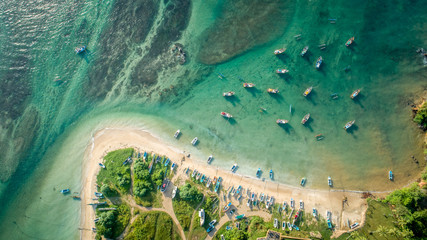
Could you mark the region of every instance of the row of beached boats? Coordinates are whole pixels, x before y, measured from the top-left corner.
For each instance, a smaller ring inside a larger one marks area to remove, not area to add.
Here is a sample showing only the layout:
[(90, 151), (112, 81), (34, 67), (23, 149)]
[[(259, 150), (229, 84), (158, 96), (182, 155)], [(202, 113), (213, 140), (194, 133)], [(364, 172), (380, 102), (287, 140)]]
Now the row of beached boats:
[[(217, 178), (216, 176), (212, 179), (204, 174), (200, 172), (196, 169), (194, 169), (191, 174), (191, 178), (195, 179), (196, 181), (200, 181), (200, 183), (205, 184), (207, 188), (210, 188), (210, 186), (214, 186), (214, 192), (217, 193), (219, 189), (222, 182), (222, 178), (220, 177)], [(187, 169), (184, 169), (185, 174), (189, 174), (190, 168), (185, 168)]]

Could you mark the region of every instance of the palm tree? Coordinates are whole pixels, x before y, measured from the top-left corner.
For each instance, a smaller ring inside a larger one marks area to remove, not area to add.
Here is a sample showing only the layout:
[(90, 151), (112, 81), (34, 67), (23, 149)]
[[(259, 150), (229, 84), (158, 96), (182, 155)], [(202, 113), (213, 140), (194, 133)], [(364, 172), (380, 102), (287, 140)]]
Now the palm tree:
[(385, 227), (381, 225), (379, 225), (376, 231), (379, 235), (386, 238), (387, 240), (388, 238), (387, 239), (388, 234), (388, 229)]

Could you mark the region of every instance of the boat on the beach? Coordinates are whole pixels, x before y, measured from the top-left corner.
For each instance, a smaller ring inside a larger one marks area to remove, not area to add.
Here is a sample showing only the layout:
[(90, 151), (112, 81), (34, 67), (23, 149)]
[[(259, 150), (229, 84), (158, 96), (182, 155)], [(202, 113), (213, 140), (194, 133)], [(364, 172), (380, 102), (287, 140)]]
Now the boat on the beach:
[(305, 55), (307, 52), (309, 48), (309, 46), (305, 46), (301, 52), (300, 54), (302, 57), (305, 56)]
[(219, 177), (214, 190), (215, 193), (218, 192), (220, 185), (222, 181), (222, 179), (223, 178)]
[(314, 218), (317, 219), (318, 214), (316, 208), (313, 208), (313, 209), (312, 213)]
[(263, 192), (260, 197), (260, 201), (263, 202), (264, 200), (265, 194)]
[(171, 166), (171, 171), (174, 171), (175, 166), (176, 168), (176, 163), (174, 161)]
[(350, 96), (353, 100), (356, 96), (357, 97), (361, 90), (359, 89), (355, 90)]
[(192, 173), (191, 177), (193, 177), (193, 179), (196, 175), (198, 171), (195, 169)]
[(171, 159), (167, 158), (164, 164), (164, 166), (166, 166), (167, 167), (170, 161), (170, 160)]
[(270, 170), (269, 175), (271, 180), (272, 178), (272, 181), (274, 177), (273, 170)]
[(304, 176), (301, 180), (300, 184), (302, 185), (300, 186), (304, 186), (306, 182), (306, 178)]
[(232, 118), (232, 115), (226, 112), (221, 112), (221, 116), (223, 116), (223, 117), (228, 119)]
[(330, 219), (327, 219), (328, 228), (331, 229), (332, 229), (332, 224)]
[(304, 203), (301, 199), (300, 202), (300, 209), (304, 209)]
[(287, 210), (286, 209), (287, 203), (285, 200), (282, 206), (283, 211)]
[(274, 220), (274, 228), (278, 228), (278, 220), (276, 217)]
[(100, 163), (98, 163), (99, 166), (105, 169), (106, 168), (104, 164)]
[(212, 181), (212, 184), (215, 185), (216, 185), (217, 179), (217, 177), (215, 176)]
[(190, 170), (188, 166), (186, 170), (185, 169), (185, 174), (188, 174), (189, 169)]
[(293, 224), (292, 226), (295, 230), (299, 231), (299, 227), (297, 225)]
[(59, 192), (63, 194), (70, 193), (70, 191), (68, 188), (66, 189), (59, 190), (61, 191)]
[(282, 230), (285, 230), (286, 228), (286, 221), (283, 221), (282, 224)]
[(256, 200), (255, 199), (255, 193), (252, 193), (251, 198), (252, 201)]
[(207, 180), (206, 183), (207, 181), (206, 187), (209, 188), (212, 181), (209, 176)]
[(347, 123), (344, 127), (345, 130), (348, 130), (355, 122), (355, 120), (351, 121), (347, 122)]
[(174, 199), (176, 195), (178, 189), (175, 185), (175, 187), (172, 193), (172, 199)]
[(303, 118), (301, 122), (303, 125), (308, 121), (310, 117), (310, 113), (307, 113)]
[(94, 195), (99, 198), (103, 198), (103, 194), (99, 192), (95, 192)]
[(345, 44), (348, 48), (354, 41), (354, 37), (353, 37), (349, 39)]
[(217, 220), (216, 219), (212, 220), (209, 224), (209, 226), (214, 226), (216, 224)]
[(178, 136), (179, 136), (181, 132), (179, 128), (175, 133), (174, 136), (174, 138), (178, 138)]
[(231, 173), (232, 171), (234, 173), (236, 170), (238, 166), (237, 164), (234, 164), (231, 169)]
[(242, 187), (243, 186), (239, 185), (236, 191), (236, 194), (240, 194), (241, 189), (242, 191)]
[(230, 91), (228, 92), (224, 92), (223, 95), (225, 97), (230, 97), (234, 95), (236, 93), (234, 92)]
[(207, 160), (207, 163), (210, 164), (212, 162), (213, 158), (213, 157), (214, 156), (210, 155)]
[(234, 218), (237, 220), (239, 220), (245, 217), (245, 214), (242, 214), (237, 216)]
[(75, 52), (76, 54), (80, 54), (86, 51), (86, 46), (80, 46), (82, 47), (77, 47), (75, 48)]
[(308, 88), (304, 91), (303, 95), (304, 97), (308, 96), (311, 92), (313, 88), (312, 86)]
[(332, 180), (330, 176), (328, 176), (328, 184), (331, 188), (332, 186)]
[(279, 90), (277, 89), (268, 88), (267, 91), (269, 93), (275, 94), (279, 92)]
[(251, 83), (243, 83), (243, 87), (246, 88), (251, 88), (257, 86), (255, 84)]
[(191, 143), (194, 147), (197, 143), (198, 141), (198, 139), (196, 136), (191, 142)]
[(229, 210), (232, 203), (230, 202), (223, 208), (223, 212), (225, 212)]
[(198, 213), (200, 220), (200, 226), (202, 226), (204, 224), (205, 220), (205, 213), (204, 209), (201, 209)]
[(196, 176), (196, 180), (199, 180), (202, 174), (203, 173), (198, 172)]
[(146, 160), (147, 156), (147, 152), (144, 152), (143, 157), (144, 160)]
[(256, 176), (259, 178), (261, 175), (261, 168), (258, 168), (257, 173), (256, 171)]
[(289, 72), (289, 70), (285, 69), (277, 69), (276, 72), (278, 74), (284, 74)]
[(160, 188), (161, 193), (162, 192), (166, 192), (164, 191), (166, 190), (169, 183), (169, 180), (167, 179), (165, 179), (162, 184)]
[(250, 207), (251, 205), (251, 199), (249, 197), (247, 201), (247, 206)]
[(393, 180), (393, 174), (391, 170), (389, 172), (389, 180)]
[(203, 174), (200, 180), (201, 183), (203, 183), (206, 177), (204, 174)]
[(350, 229), (354, 229), (358, 227), (359, 225), (360, 224), (356, 222), (350, 226)]
[(316, 65), (316, 69), (320, 69), (321, 65), (323, 61), (323, 58), (320, 56), (317, 60)]
[(290, 121), (282, 119), (278, 119), (277, 118), (276, 123), (280, 125), (286, 124)]
[(290, 203), (291, 208), (295, 208), (295, 202), (293, 198), (291, 198)]
[(286, 50), (286, 48), (281, 48), (274, 51), (275, 56), (276, 55), (279, 55), (285, 52)]
[(290, 222), (287, 222), (288, 229), (291, 231), (292, 231), (292, 226)]

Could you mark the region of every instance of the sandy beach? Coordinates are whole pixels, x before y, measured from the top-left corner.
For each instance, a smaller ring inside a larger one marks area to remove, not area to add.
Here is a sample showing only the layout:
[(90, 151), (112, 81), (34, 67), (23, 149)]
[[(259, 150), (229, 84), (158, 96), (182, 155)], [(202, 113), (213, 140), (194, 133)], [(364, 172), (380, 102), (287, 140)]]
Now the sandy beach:
[[(307, 213), (312, 213), (312, 208), (316, 208), (321, 216), (325, 217), (327, 210), (332, 212), (332, 220), (335, 225), (336, 232), (348, 230), (347, 219), (352, 223), (357, 222), (361, 223), (365, 212), (367, 208), (366, 200), (362, 199), (360, 193), (340, 191), (336, 191), (332, 188), (328, 190), (309, 189), (300, 187), (285, 185), (269, 179), (258, 179), (241, 175), (237, 173), (232, 173), (227, 169), (221, 169), (215, 166), (206, 164), (206, 160), (194, 159), (193, 153), (190, 158), (185, 157), (184, 153), (175, 147), (162, 143), (162, 141), (149, 132), (144, 130), (124, 127), (118, 128), (106, 128), (96, 133), (93, 137), (92, 142), (88, 147), (85, 154), (84, 166), (82, 172), (82, 179), (83, 187), (81, 195), (82, 199), (81, 204), (81, 239), (93, 239), (95, 235), (91, 230), (94, 226), (95, 212), (92, 206), (87, 204), (91, 202), (96, 190), (96, 176), (100, 168), (98, 164), (108, 152), (122, 148), (131, 147), (141, 152), (146, 151), (168, 156), (173, 161), (178, 162), (178, 167), (174, 179), (180, 178), (183, 179), (189, 177), (182, 172), (186, 168), (195, 169), (212, 178), (220, 175), (223, 179), (222, 189), (226, 189), (231, 186), (236, 186), (241, 185), (244, 189), (245, 197), (247, 188), (259, 195), (264, 193), (275, 198), (275, 202), (281, 204), (285, 201), (289, 202), (292, 197), (295, 201), (296, 208), (298, 208), (301, 199), (304, 203), (304, 208)], [(242, 212), (246, 207), (246, 198), (243, 199), (240, 205), (235, 204), (238, 208), (242, 208)], [(347, 201), (343, 203), (345, 197)], [(327, 184), (326, 178), (324, 183)]]

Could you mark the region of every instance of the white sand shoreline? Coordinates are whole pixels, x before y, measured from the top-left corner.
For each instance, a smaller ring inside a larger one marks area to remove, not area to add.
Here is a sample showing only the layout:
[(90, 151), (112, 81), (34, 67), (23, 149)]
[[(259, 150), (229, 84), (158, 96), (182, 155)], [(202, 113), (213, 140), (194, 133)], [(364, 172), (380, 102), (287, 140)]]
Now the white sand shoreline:
[[(351, 223), (357, 222), (361, 223), (364, 214), (367, 208), (366, 200), (362, 199), (360, 192), (355, 192), (335, 190), (311, 189), (288, 185), (265, 179), (265, 181), (255, 178), (238, 174), (216, 167), (209, 165), (204, 161), (192, 158), (196, 155), (191, 154), (191, 158), (186, 158), (183, 152), (177, 148), (164, 143), (157, 137), (147, 130), (128, 127), (111, 127), (104, 128), (95, 133), (86, 151), (82, 171), (82, 181), (83, 187), (81, 197), (81, 239), (93, 239), (95, 235), (91, 230), (94, 226), (95, 212), (92, 206), (86, 204), (92, 202), (96, 188), (96, 176), (99, 170), (98, 164), (108, 152), (122, 148), (131, 147), (141, 152), (145, 151), (167, 156), (179, 165), (176, 175), (181, 175), (184, 180), (187, 176), (182, 171), (186, 168), (195, 169), (212, 178), (220, 175), (223, 179), (222, 189), (226, 189), (231, 186), (236, 186), (241, 185), (245, 189), (249, 187), (250, 190), (259, 194), (264, 193), (274, 197), (277, 203), (281, 204), (285, 201), (289, 202), (292, 197), (298, 206), (300, 200), (304, 201), (305, 209), (307, 213), (311, 213), (311, 209), (314, 207), (318, 210), (319, 214), (324, 216), (327, 209), (332, 212), (333, 220), (337, 230), (349, 228), (344, 226), (348, 218)], [(343, 205), (344, 196), (348, 199), (347, 203)], [(245, 200), (243, 200), (241, 205), (245, 205)]]

